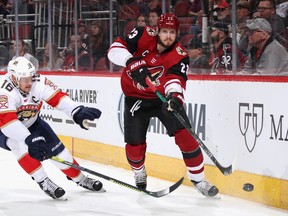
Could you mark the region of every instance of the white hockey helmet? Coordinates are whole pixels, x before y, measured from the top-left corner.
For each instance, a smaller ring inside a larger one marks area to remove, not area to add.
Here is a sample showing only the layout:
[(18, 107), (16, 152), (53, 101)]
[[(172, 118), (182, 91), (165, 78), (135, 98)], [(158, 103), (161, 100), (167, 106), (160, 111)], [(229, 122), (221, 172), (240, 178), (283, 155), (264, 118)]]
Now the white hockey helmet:
[(10, 75), (11, 78), (12, 74), (16, 78), (17, 82), (17, 85), (19, 85), (20, 79), (24, 77), (35, 77), (36, 75), (36, 71), (34, 66), (27, 58), (20, 56), (8, 62), (7, 70)]

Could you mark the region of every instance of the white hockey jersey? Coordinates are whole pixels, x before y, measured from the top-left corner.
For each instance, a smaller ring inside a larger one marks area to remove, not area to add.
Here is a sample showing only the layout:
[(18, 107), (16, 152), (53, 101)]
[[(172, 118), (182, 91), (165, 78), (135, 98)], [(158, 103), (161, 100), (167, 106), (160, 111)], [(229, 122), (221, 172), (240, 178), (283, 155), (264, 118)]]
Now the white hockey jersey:
[(68, 95), (60, 90), (54, 83), (49, 80), (44, 76), (40, 75), (36, 78), (32, 85), (31, 90), (27, 96), (23, 96), (20, 92), (18, 88), (14, 85), (10, 79), (10, 74), (6, 73), (0, 80), (0, 128), (4, 135), (12, 138), (18, 140), (24, 140), (30, 133), (27, 128), (31, 126), (35, 122), (38, 117), (43, 101), (56, 108), (66, 113), (70, 118), (73, 109), (79, 105), (77, 103), (70, 99)]

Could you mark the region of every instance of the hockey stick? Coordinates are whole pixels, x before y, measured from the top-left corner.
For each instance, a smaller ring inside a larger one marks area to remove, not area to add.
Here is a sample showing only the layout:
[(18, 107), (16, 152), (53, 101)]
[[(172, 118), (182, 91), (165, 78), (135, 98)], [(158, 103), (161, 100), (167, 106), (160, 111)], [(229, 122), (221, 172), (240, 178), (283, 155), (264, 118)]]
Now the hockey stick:
[[(227, 175), (231, 174), (233, 172), (233, 168), (232, 165), (231, 165), (227, 167), (222, 166), (203, 142), (198, 136), (192, 129), (190, 126), (178, 112), (174, 111), (173, 112), (174, 116), (178, 119), (181, 124), (185, 127), (193, 138), (197, 141), (201, 148), (205, 151), (208, 156), (213, 162), (216, 166), (222, 173), (222, 174)], [(167, 102), (166, 98), (159, 92), (153, 84), (148, 76), (146, 78), (146, 82), (148, 86), (152, 89), (153, 92), (155, 92), (162, 102)]]
[(127, 183), (113, 178), (86, 168), (72, 163), (59, 158), (55, 156), (52, 156), (50, 159), (69, 166), (74, 168), (91, 174), (102, 178), (117, 184), (136, 191), (138, 192), (142, 192), (151, 196), (158, 198), (169, 194), (178, 188), (182, 183), (184, 179), (184, 177), (183, 177), (174, 184), (171, 186), (165, 189), (158, 191), (152, 192), (154, 191), (150, 191), (143, 189), (141, 189), (135, 186), (131, 185)]

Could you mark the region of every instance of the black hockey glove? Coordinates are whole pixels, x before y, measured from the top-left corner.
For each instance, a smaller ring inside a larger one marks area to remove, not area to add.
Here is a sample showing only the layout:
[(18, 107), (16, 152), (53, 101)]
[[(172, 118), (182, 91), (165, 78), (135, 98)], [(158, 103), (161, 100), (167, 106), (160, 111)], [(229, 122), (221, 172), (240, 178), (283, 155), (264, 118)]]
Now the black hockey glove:
[(92, 122), (95, 118), (96, 119), (100, 118), (101, 114), (101, 112), (100, 110), (95, 108), (82, 106), (77, 106), (72, 112), (73, 119), (76, 124), (80, 125), (81, 128), (87, 130), (89, 129), (89, 126), (87, 120), (91, 120)]
[(139, 57), (133, 57), (129, 59), (128, 59), (126, 63), (126, 66), (129, 71), (130, 71), (132, 79), (136, 82), (140, 84), (144, 87), (148, 87), (145, 80), (146, 76), (150, 76), (150, 72), (147, 67), (146, 62), (146, 61)]
[(37, 136), (30, 134), (25, 140), (25, 142), (28, 146), (28, 151), (30, 156), (40, 161), (42, 161), (46, 159), (48, 159), (53, 156), (52, 153), (52, 151), (48, 144), (46, 142), (45, 138), (42, 136)]
[(166, 101), (168, 102), (164, 103), (164, 105), (167, 110), (172, 113), (174, 111), (178, 112), (183, 109), (184, 102), (184, 98), (182, 93), (174, 92), (173, 92), (169, 94), (166, 99), (168, 100)]

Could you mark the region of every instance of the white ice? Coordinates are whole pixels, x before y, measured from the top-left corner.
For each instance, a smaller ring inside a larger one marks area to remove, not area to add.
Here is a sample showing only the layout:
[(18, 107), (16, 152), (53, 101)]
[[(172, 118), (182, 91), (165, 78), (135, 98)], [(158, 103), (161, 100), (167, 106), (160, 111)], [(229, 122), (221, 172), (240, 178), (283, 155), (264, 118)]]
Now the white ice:
[[(109, 181), (90, 175), (102, 181), (107, 192), (103, 193), (97, 193), (86, 190), (77, 186), (72, 181), (68, 181), (64, 175), (55, 167), (49, 161), (45, 161), (44, 166), (50, 178), (56, 183), (65, 189), (68, 200), (54, 200), (47, 196), (39, 187), (19, 166), (11, 152), (0, 149), (0, 165), (2, 173), (0, 180), (0, 216), (96, 216), (105, 216), (109, 215), (116, 216), (144, 216), (148, 215), (159, 216), (165, 215), (178, 216), (188, 215), (191, 216), (263, 216), (287, 216), (288, 211), (274, 208), (257, 203), (236, 198), (220, 194), (221, 199), (209, 199), (198, 193), (193, 187), (182, 185), (174, 192), (166, 196), (159, 198), (155, 198), (150, 196), (127, 188)], [(80, 165), (87, 168), (133, 185), (134, 181), (132, 171), (79, 159)], [(173, 184), (173, 182), (165, 181), (156, 178), (148, 177), (148, 189), (152, 191), (163, 189)]]

